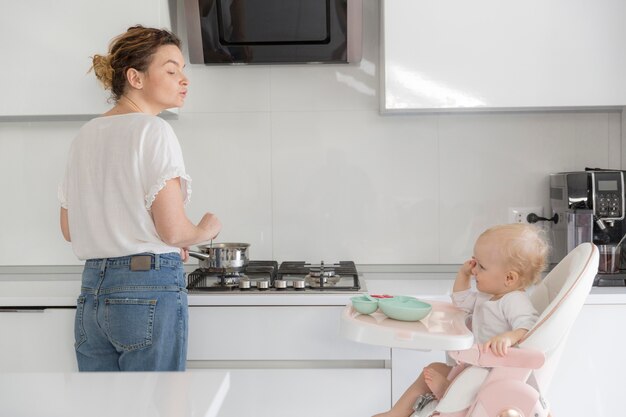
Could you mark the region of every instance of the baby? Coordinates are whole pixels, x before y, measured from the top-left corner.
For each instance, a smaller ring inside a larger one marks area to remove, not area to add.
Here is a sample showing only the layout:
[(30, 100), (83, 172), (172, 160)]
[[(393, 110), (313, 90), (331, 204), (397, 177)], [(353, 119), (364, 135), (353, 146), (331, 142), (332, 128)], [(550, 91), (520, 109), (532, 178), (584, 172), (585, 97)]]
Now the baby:
[[(475, 340), (483, 351), (490, 350), (497, 356), (505, 356), (509, 348), (519, 342), (538, 319), (538, 314), (524, 290), (539, 281), (546, 265), (549, 248), (542, 230), (535, 226), (526, 224), (511, 224), (492, 227), (481, 234), (474, 245), (474, 257), (464, 263), (458, 272), (453, 287), (452, 301), (458, 307), (471, 314), (472, 322), (472, 330)], [(432, 363), (425, 368), (418, 378), (406, 391), (390, 411), (373, 417), (407, 417), (413, 413), (416, 400), (422, 404), (433, 398), (441, 398), (452, 381), (448, 379), (452, 367), (443, 363)], [(474, 275), (476, 282), (476, 290), (471, 288), (471, 279)]]

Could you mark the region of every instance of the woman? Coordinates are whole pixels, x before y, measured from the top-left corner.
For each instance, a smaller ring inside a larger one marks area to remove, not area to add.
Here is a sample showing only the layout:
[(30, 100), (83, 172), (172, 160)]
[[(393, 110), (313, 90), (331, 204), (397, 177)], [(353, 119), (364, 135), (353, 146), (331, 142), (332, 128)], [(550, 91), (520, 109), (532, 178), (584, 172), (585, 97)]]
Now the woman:
[(184, 207), (190, 196), (190, 179), (186, 173), (180, 146), (170, 124), (155, 115), (166, 109), (183, 106), (189, 82), (183, 71), (184, 62), (179, 39), (168, 31), (136, 26), (112, 40), (108, 56), (93, 56), (93, 70), (106, 89), (110, 89), (115, 105), (107, 113), (86, 123), (71, 146), (65, 177), (59, 189), (61, 230), (79, 259), (86, 260), (75, 320), (75, 345), (79, 371), (172, 371), (185, 369), (188, 318), (185, 279), (182, 262), (188, 259), (187, 246), (212, 239), (220, 232), (221, 225), (216, 216), (207, 212), (196, 226), (186, 216)]

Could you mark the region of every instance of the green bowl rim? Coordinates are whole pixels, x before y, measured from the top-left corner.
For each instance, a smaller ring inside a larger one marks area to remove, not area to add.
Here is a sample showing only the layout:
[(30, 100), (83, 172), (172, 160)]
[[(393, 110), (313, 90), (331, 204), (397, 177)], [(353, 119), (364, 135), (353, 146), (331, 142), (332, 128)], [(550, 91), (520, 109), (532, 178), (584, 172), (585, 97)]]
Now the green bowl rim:
[(383, 300), (389, 300), (387, 301), (378, 301), (382, 305), (388, 305), (407, 310), (416, 310), (433, 309), (431, 304), (410, 296), (398, 296), (403, 297), (410, 299), (419, 303), (423, 306), (404, 306), (399, 302), (400, 298), (396, 302), (390, 301), (397, 297), (392, 298), (382, 299)]
[(361, 295), (359, 296), (354, 296), (349, 299), (352, 301), (362, 302), (371, 303), (378, 303), (378, 300), (372, 297), (369, 297), (365, 295)]

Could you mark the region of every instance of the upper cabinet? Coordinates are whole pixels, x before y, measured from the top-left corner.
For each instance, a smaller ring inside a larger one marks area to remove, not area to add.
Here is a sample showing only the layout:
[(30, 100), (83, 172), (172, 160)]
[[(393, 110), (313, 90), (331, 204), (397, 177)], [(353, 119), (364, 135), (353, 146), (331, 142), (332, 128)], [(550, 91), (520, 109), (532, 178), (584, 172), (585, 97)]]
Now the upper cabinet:
[(111, 39), (135, 24), (165, 28), (171, 27), (167, 0), (104, 0), (30, 0), (25, 1), (4, 1), (0, 15), (0, 50), (2, 54), (2, 76), (0, 82), (2, 97), (0, 101), (0, 116), (33, 116), (88, 115), (101, 114), (112, 105), (106, 102), (110, 94), (104, 91), (92, 72), (88, 74), (93, 54), (106, 54)]
[(523, 1), (481, 0), (383, 0), (381, 99), (381, 112), (496, 110), (519, 110), (614, 107), (626, 105), (626, 0), (529, 0)]

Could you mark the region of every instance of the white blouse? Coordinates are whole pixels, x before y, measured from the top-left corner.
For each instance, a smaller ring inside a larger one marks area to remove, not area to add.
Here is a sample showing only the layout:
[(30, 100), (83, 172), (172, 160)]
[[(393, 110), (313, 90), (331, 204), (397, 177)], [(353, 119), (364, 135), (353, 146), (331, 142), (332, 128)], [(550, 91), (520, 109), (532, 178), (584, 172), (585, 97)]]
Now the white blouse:
[(86, 259), (123, 256), (146, 252), (157, 253), (178, 252), (179, 248), (167, 246), (158, 236), (150, 210), (158, 192), (164, 187), (167, 180), (179, 177), (185, 205), (189, 201), (191, 193), (191, 179), (186, 173), (181, 149), (177, 137), (169, 124), (159, 117), (141, 113), (131, 113), (92, 119), (83, 126), (71, 146), (64, 179), (59, 187), (59, 200), (62, 206), (68, 210), (69, 226), (73, 250), (79, 259)]

